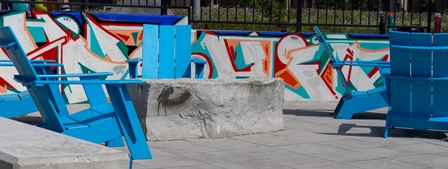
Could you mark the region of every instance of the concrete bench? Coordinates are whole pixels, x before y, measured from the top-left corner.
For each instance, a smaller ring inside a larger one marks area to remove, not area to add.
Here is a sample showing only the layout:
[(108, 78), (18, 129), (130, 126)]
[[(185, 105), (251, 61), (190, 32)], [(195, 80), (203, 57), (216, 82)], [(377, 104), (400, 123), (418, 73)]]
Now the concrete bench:
[(139, 117), (143, 129), (146, 134), (147, 140), (152, 141), (184, 139), (205, 138), (222, 138), (250, 134), (261, 133), (284, 130), (283, 116), (284, 90), (284, 83), (282, 79), (266, 78), (232, 79), (223, 79), (201, 80), (183, 78), (184, 79), (146, 80), (146, 84), (134, 85), (128, 85), (128, 89)]
[(44, 129), (16, 121), (0, 117), (0, 169), (56, 169), (96, 169), (100, 168), (115, 169), (122, 169), (129, 168), (129, 158), (127, 153), (100, 145), (91, 143)]

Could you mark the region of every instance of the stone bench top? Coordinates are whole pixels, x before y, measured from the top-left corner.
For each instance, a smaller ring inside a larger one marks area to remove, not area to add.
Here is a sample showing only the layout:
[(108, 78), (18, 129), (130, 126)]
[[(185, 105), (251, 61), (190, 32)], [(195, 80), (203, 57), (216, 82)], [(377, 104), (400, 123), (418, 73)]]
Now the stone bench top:
[(127, 153), (101, 145), (92, 143), (71, 137), (34, 126), (8, 119), (0, 117), (0, 169), (29, 169), (34, 168), (45, 169), (49, 168), (68, 169), (82, 168), (85, 169), (101, 168), (116, 169), (129, 168), (129, 159)]

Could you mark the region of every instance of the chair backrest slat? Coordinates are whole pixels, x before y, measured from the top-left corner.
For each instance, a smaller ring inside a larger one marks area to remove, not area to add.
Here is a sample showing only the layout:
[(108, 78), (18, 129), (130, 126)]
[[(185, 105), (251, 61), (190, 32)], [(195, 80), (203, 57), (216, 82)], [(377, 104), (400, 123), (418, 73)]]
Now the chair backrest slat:
[[(431, 81), (426, 79), (413, 79), (411, 84), (412, 115), (419, 116), (430, 116), (431, 109), (432, 105), (431, 100), (432, 99), (431, 92)], [(432, 77), (432, 50), (411, 50), (410, 56), (411, 58), (411, 75), (414, 77)], [(411, 33), (411, 46), (432, 46), (432, 35), (428, 33)], [(413, 98), (412, 96), (417, 96)]]
[(175, 61), (174, 51), (175, 49), (175, 30), (173, 26), (167, 25), (161, 25), (160, 28), (160, 45), (159, 66), (159, 78), (162, 79), (174, 79), (175, 75), (174, 69), (175, 69), (174, 61)]
[[(447, 116), (448, 105), (446, 101), (448, 94), (448, 82), (444, 81), (433, 81), (433, 117), (440, 117)], [(437, 51), (433, 51), (433, 77), (448, 77), (448, 50), (439, 50)], [(448, 46), (448, 33), (438, 33), (433, 35), (434, 46)]]
[[(408, 78), (410, 75), (410, 64), (411, 60), (410, 55), (410, 49), (397, 48), (391, 45), (397, 45), (410, 46), (410, 32), (402, 32), (390, 31), (390, 55), (391, 75), (407, 76)], [(410, 79), (398, 79), (392, 78), (394, 79), (390, 79), (390, 98), (389, 96), (390, 103), (393, 107), (394, 112), (408, 115), (410, 111), (411, 104), (410, 99), (411, 99), (410, 90)]]

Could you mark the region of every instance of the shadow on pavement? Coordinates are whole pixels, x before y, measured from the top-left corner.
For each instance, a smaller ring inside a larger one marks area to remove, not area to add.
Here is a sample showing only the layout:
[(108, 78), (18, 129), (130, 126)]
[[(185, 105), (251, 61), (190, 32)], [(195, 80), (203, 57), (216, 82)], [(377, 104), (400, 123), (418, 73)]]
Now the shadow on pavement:
[[(299, 116), (303, 116), (322, 117), (328, 117), (333, 118), (333, 110), (327, 109), (317, 109), (307, 110), (287, 109), (283, 109), (283, 114)], [(363, 112), (365, 113), (360, 113), (353, 115), (352, 119), (355, 120), (361, 119), (376, 120), (384, 120), (386, 119), (386, 115), (385, 113), (369, 112)]]
[[(376, 126), (368, 126), (346, 123), (344, 123), (339, 126), (337, 133), (318, 133), (320, 134), (331, 135), (348, 136), (371, 137), (383, 137), (384, 131), (384, 127)], [(442, 140), (448, 138), (446, 134), (444, 132), (438, 131), (425, 131), (419, 130), (403, 129), (399, 129), (395, 128), (389, 130), (389, 137), (412, 138), (426, 138)], [(352, 131), (356, 131), (356, 129), (363, 129), (364, 128), (370, 129), (370, 133), (366, 133), (364, 129), (362, 132), (358, 133)]]

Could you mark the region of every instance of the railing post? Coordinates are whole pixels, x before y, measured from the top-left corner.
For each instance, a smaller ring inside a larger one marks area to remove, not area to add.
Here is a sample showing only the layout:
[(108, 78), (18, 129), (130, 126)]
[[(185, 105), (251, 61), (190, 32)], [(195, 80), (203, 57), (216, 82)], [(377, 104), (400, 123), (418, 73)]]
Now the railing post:
[(385, 17), (384, 13), (381, 13), (380, 17), (379, 32), (381, 34), (385, 34), (386, 32), (386, 24)]
[(302, 24), (301, 25), (302, 15), (302, 4), (303, 0), (297, 0), (296, 16), (296, 32), (301, 32), (301, 28)]
[(428, 16), (427, 20), (428, 18), (427, 28), (427, 32), (431, 32), (431, 25), (432, 15), (431, 13), (432, 1), (430, 0), (428, 2)]
[(161, 15), (167, 15), (167, 3), (168, 5), (167, 0), (161, 0), (161, 4), (162, 6), (161, 11)]

